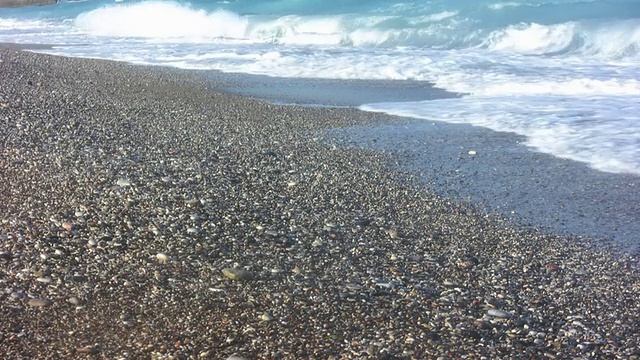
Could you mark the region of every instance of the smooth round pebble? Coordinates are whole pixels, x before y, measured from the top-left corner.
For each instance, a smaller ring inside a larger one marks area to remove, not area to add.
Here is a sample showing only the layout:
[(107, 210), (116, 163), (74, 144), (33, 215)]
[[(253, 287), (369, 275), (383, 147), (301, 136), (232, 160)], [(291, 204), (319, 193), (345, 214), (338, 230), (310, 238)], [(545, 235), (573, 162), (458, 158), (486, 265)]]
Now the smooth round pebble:
[(33, 298), (28, 301), (28, 305), (34, 307), (44, 307), (52, 305), (53, 303), (51, 300), (38, 298)]
[(507, 318), (511, 317), (511, 314), (505, 311), (497, 309), (491, 309), (487, 310), (487, 312), (488, 315), (500, 318)]

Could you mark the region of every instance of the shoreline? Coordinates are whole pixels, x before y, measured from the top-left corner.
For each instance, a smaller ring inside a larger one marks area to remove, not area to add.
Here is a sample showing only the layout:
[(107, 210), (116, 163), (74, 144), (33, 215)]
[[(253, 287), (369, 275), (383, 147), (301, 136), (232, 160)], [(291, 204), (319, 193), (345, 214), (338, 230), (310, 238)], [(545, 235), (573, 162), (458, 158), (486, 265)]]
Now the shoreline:
[(591, 168), (586, 164), (538, 152), (526, 146), (526, 137), (508, 133), (501, 133), (478, 127), (410, 119), (398, 122), (369, 126), (358, 126), (330, 131), (336, 139), (336, 143), (358, 148), (371, 149), (391, 154), (399, 167), (418, 175), (418, 182), (443, 197), (462, 202), (469, 202), (484, 212), (496, 213), (510, 220), (515, 226), (535, 228), (545, 232), (586, 237), (597, 243), (608, 243), (622, 253), (637, 253), (640, 249), (640, 195), (638, 177), (633, 175), (602, 172)]
[[(623, 253), (639, 253), (640, 246), (640, 209), (636, 209), (640, 199), (639, 184), (635, 175), (604, 172), (592, 169), (583, 163), (544, 154), (521, 144), (525, 142), (522, 136), (473, 126), (392, 116), (381, 114), (381, 121), (373, 125), (341, 131), (339, 143), (393, 154), (395, 163), (402, 164), (404, 170), (419, 175), (420, 186), (427, 186), (441, 196), (462, 202), (469, 202), (486, 212), (494, 212), (511, 220), (515, 226), (532, 227), (546, 232), (591, 238), (594, 242), (609, 243)], [(218, 85), (206, 87), (214, 92), (219, 91), (280, 105), (317, 108), (346, 108), (357, 109), (363, 104), (390, 101), (420, 101), (463, 96), (434, 87), (423, 82), (376, 80), (346, 80), (291, 78), (274, 78), (262, 75), (170, 68), (178, 72), (197, 74)], [(461, 149), (469, 145), (462, 141), (463, 137), (473, 137), (476, 149), (491, 149), (490, 156), (499, 158), (486, 165), (474, 165), (470, 161), (460, 167), (461, 153), (446, 152), (449, 157), (439, 156), (435, 166), (415, 160), (439, 152), (431, 142)], [(52, 45), (0, 43), (0, 46), (29, 50), (47, 49)], [(404, 140), (398, 141), (383, 132), (388, 131)], [(437, 172), (444, 167), (448, 173), (444, 176)], [(434, 135), (429, 128), (437, 125), (438, 130)], [(576, 173), (580, 175), (575, 184), (572, 178)], [(545, 166), (554, 169), (554, 173), (549, 173)], [(495, 172), (483, 171), (493, 166)], [(537, 171), (527, 177), (526, 171)], [(517, 178), (517, 182), (508, 182), (513, 178)], [(503, 189), (498, 192), (496, 184)]]
[(389, 167), (394, 159), (384, 152), (334, 147), (322, 140), (324, 130), (385, 123), (389, 117), (352, 109), (280, 106), (210, 90), (210, 84), (193, 72), (93, 60), (64, 58), (0, 48), (0, 139), (0, 182), (7, 185), (0, 193), (4, 216), (0, 228), (0, 305), (8, 325), (1, 330), (0, 352), (11, 358), (59, 358), (89, 354), (102, 358), (198, 358), (227, 359), (233, 354), (247, 358), (417, 358), (459, 356), (498, 358), (521, 356), (555, 358), (576, 357), (640, 357), (638, 317), (640, 282), (638, 259), (632, 255), (619, 256), (582, 238), (541, 233), (533, 229), (518, 228), (464, 203), (457, 203), (415, 186), (413, 174)]
[[(342, 147), (354, 147), (386, 152), (401, 169), (418, 177), (418, 186), (424, 186), (445, 198), (461, 202), (468, 202), (485, 212), (492, 212), (508, 219), (516, 226), (535, 228), (545, 232), (586, 237), (597, 243), (609, 243), (621, 253), (639, 253), (640, 243), (640, 177), (631, 174), (609, 173), (593, 169), (584, 163), (539, 152), (525, 145), (525, 136), (468, 125), (382, 115), (383, 121), (373, 124), (328, 130), (328, 141)], [(353, 81), (318, 79), (274, 78), (258, 75), (214, 72), (210, 78), (223, 82), (218, 90), (280, 105), (304, 107), (331, 108), (337, 107), (358, 108), (363, 104), (387, 101), (426, 101), (461, 96), (419, 82), (371, 81)], [(475, 151), (476, 155), (470, 156), (467, 151)]]
[[(528, 227), (551, 233), (586, 237), (597, 243), (609, 243), (621, 252), (638, 253), (640, 246), (640, 177), (631, 174), (609, 173), (593, 169), (588, 164), (543, 153), (529, 147), (524, 136), (468, 125), (391, 116), (382, 114), (383, 121), (367, 125), (328, 130), (328, 141), (342, 147), (354, 147), (386, 152), (401, 169), (418, 177), (418, 186), (423, 186), (443, 197), (461, 202), (468, 202), (485, 212), (492, 212), (511, 220), (515, 226)], [(211, 77), (224, 83), (220, 90), (280, 105), (311, 107), (337, 107), (358, 108), (362, 104), (386, 101), (423, 101), (461, 96), (422, 83), (385, 81), (353, 81), (309, 79), (271, 78), (265, 76), (215, 72)], [(469, 155), (467, 151), (475, 151), (476, 155)]]

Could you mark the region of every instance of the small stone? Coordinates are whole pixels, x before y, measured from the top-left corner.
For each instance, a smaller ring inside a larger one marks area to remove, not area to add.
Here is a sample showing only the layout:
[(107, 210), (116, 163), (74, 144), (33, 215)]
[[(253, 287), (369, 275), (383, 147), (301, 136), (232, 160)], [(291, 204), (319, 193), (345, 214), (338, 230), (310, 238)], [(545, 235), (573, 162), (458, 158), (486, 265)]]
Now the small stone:
[(16, 299), (20, 299), (25, 297), (26, 295), (25, 293), (17, 291), (18, 292), (13, 292), (10, 294), (11, 298)]
[(83, 354), (97, 354), (99, 351), (96, 346), (90, 345), (88, 346), (87, 346), (77, 349), (76, 352)]
[(163, 253), (158, 253), (157, 252), (156, 257), (158, 260), (159, 261), (165, 263), (163, 262), (167, 262), (171, 259), (170, 258), (167, 254)]
[(467, 152), (469, 153), (467, 154), (471, 155), (475, 155), (478, 153), (474, 150), (471, 150)]
[(128, 179), (127, 179), (122, 178), (117, 180), (116, 185), (123, 187), (131, 186), (132, 184), (132, 182)]
[(8, 306), (7, 308), (10, 312), (15, 314), (19, 313), (24, 309), (20, 306)]
[(546, 267), (551, 270), (554, 271), (560, 271), (561, 269), (561, 268), (551, 263), (547, 263), (549, 264), (546, 264)]
[(248, 359), (234, 354), (234, 355), (229, 356), (226, 360), (250, 360)]
[(12, 259), (12, 255), (6, 252), (0, 252), (0, 260), (8, 261)]
[(70, 232), (74, 229), (74, 225), (72, 223), (68, 222), (63, 222), (62, 225), (63, 228), (69, 232)]
[(271, 236), (274, 237), (278, 236), (278, 232), (275, 230), (269, 229), (264, 231), (265, 235)]
[(190, 234), (196, 234), (200, 231), (197, 228), (191, 227), (187, 229), (187, 233)]
[(269, 322), (273, 320), (274, 319), (273, 316), (268, 313), (263, 313), (260, 317), (261, 320), (267, 322)]
[(474, 326), (480, 329), (487, 329), (491, 327), (492, 326), (488, 323), (482, 320), (475, 320), (473, 324)]
[(449, 280), (444, 280), (443, 283), (443, 285), (451, 287), (454, 286), (458, 285), (457, 284)]
[(39, 277), (35, 280), (41, 283), (48, 284), (52, 282), (52, 279), (49, 277)]
[(70, 303), (70, 304), (78, 306), (82, 304), (82, 301), (77, 297), (73, 296), (66, 300)]
[(254, 277), (253, 273), (247, 270), (235, 268), (226, 268), (222, 270), (223, 275), (227, 278), (233, 280), (252, 280), (255, 278)]
[(329, 231), (332, 230), (337, 229), (339, 227), (338, 224), (331, 222), (326, 222), (325, 225), (325, 230)]
[(33, 298), (29, 300), (28, 305), (34, 307), (44, 307), (52, 305), (54, 303), (50, 300), (46, 299), (35, 298)]
[(507, 312), (497, 309), (489, 309), (488, 311), (487, 309), (487, 314), (494, 317), (504, 318), (508, 318), (511, 317), (511, 314)]

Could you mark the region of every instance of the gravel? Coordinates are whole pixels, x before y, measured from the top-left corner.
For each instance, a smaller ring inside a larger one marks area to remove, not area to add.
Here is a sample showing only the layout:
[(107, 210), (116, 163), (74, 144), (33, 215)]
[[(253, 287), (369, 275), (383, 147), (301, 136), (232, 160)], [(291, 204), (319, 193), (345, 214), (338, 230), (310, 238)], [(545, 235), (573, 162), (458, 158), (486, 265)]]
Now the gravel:
[[(0, 317), (0, 353), (7, 359), (59, 359), (81, 355), (107, 359), (210, 359), (475, 358), (638, 358), (640, 354), (640, 286), (637, 257), (617, 254), (582, 237), (549, 234), (515, 226), (494, 215), (484, 214), (473, 206), (439, 197), (412, 181), (413, 175), (390, 167), (390, 158), (382, 152), (335, 147), (325, 129), (378, 123), (394, 119), (351, 109), (309, 108), (279, 106), (210, 90), (202, 73), (91, 60), (61, 58), (0, 47)], [(231, 280), (224, 273), (249, 273), (251, 281)]]

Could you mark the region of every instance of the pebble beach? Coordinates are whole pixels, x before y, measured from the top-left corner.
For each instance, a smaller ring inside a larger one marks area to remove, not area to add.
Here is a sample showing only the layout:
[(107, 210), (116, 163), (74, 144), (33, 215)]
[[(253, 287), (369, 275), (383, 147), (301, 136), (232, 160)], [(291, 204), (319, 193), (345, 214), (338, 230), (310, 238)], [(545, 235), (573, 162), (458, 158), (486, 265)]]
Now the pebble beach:
[(637, 254), (622, 254), (587, 238), (555, 234), (518, 226), (468, 204), (438, 196), (416, 182), (413, 174), (390, 166), (393, 161), (386, 152), (340, 147), (326, 130), (394, 121), (392, 117), (346, 108), (319, 108), (276, 105), (214, 90), (226, 86), (199, 72), (43, 55), (3, 46), (0, 50), (0, 356), (9, 359), (496, 359), (640, 359), (640, 268)]

